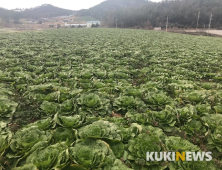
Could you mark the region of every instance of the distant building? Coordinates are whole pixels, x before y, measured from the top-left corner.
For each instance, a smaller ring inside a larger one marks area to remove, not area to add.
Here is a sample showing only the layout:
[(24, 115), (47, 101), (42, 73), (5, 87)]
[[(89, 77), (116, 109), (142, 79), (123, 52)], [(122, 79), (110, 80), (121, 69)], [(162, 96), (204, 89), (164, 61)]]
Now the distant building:
[(96, 24), (100, 25), (100, 21), (87, 21), (87, 27), (91, 27), (94, 23), (95, 26)]
[(79, 26), (83, 27), (87, 27), (87, 24), (71, 24), (65, 23), (65, 27), (79, 27)]
[(154, 30), (157, 31), (161, 31), (161, 27), (154, 27)]
[(34, 20), (26, 20), (28, 21), (24, 21), (29, 24), (34, 24), (38, 22)]

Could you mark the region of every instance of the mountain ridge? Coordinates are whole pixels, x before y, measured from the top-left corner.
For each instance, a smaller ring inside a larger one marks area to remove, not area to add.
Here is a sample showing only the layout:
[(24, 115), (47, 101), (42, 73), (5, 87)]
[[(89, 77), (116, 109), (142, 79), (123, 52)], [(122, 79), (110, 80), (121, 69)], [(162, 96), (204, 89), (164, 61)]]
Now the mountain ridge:
[(92, 16), (92, 17), (101, 19), (101, 16), (106, 14), (106, 12), (111, 11), (127, 8), (136, 7), (138, 8), (143, 6), (141, 5), (147, 5), (149, 3), (155, 3), (148, 0), (107, 0), (105, 1), (104, 1), (99, 4), (92, 7), (88, 9), (84, 9), (77, 11), (77, 15), (80, 16)]
[(50, 4), (42, 4), (42, 5), (35, 7), (22, 9), (16, 8), (12, 10), (5, 9), (1, 7), (0, 8), (0, 17), (10, 17), (15, 18), (13, 17), (27, 18), (36, 19), (45, 18), (56, 17), (66, 15), (72, 15), (77, 11), (65, 9), (54, 6)]

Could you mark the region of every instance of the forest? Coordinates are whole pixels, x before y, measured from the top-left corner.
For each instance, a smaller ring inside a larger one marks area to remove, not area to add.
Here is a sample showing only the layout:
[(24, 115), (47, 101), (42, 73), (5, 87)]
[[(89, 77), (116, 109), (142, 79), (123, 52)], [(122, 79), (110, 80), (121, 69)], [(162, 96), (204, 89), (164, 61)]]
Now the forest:
[(49, 5), (43, 5), (37, 8), (27, 9), (19, 13), (11, 10), (0, 8), (0, 18), (7, 22), (9, 19), (14, 20), (14, 23), (19, 23), (20, 18), (27, 18), (34, 19), (47, 18), (59, 16), (70, 15), (74, 14), (78, 17), (92, 17), (97, 19), (101, 21), (104, 27), (116, 27), (116, 20), (118, 27), (123, 28), (143, 28), (164, 27), (166, 26), (167, 16), (169, 20), (169, 28), (196, 28), (198, 15), (200, 12), (199, 23), (198, 28), (208, 28), (211, 14), (213, 15), (212, 19), (211, 28), (222, 29), (222, 1), (220, 0), (165, 0), (158, 3), (147, 0), (107, 0), (91, 8), (77, 11), (69, 10), (56, 7)]
[(197, 24), (198, 13), (200, 12), (199, 24), (199, 28), (208, 28), (211, 12), (213, 16), (211, 27), (214, 28), (222, 28), (222, 15), (221, 11), (222, 7), (222, 0), (167, 0), (157, 3), (150, 1), (138, 0), (140, 1), (126, 0), (121, 0), (117, 1), (113, 0), (108, 0), (94, 7), (87, 10), (81, 10), (76, 14), (80, 16), (89, 15), (99, 19), (103, 21), (103, 25), (110, 27), (115, 27), (116, 22), (115, 21), (117, 17), (118, 21), (118, 26), (123, 28), (136, 27), (165, 27), (166, 23), (167, 17), (169, 18), (169, 27), (184, 28), (196, 28)]

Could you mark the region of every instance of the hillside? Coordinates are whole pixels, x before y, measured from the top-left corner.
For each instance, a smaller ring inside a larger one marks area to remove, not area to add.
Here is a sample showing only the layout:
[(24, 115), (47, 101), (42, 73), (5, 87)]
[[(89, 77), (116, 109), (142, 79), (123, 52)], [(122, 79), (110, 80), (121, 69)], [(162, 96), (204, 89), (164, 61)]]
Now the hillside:
[(58, 16), (71, 15), (74, 13), (75, 13), (75, 11), (64, 9), (57, 7), (54, 6), (49, 4), (45, 4), (38, 7), (28, 9), (24, 9), (26, 10), (20, 12), (16, 12), (12, 10), (8, 10), (6, 9), (0, 8), (0, 17), (2, 18), (6, 18), (10, 17), (12, 18), (16, 17), (23, 18), (30, 18), (34, 19), (45, 18), (49, 18)]
[(1, 8), (0, 6), (0, 18), (4, 17), (8, 17), (13, 16), (17, 13), (16, 12), (12, 10), (8, 10), (4, 8)]
[(25, 18), (30, 18), (28, 17), (36, 19), (39, 18), (49, 18), (59, 16), (67, 15), (71, 15), (75, 12), (74, 11), (60, 8), (49, 4), (44, 4), (46, 5), (42, 5), (38, 7), (25, 10), (26, 11), (20, 12), (22, 13), (22, 17)]
[(143, 5), (147, 5), (149, 1), (147, 0), (107, 0), (93, 7), (88, 9), (84, 9), (77, 12), (77, 15), (80, 16), (91, 16), (95, 18), (99, 18), (100, 19), (104, 17), (108, 11), (122, 10), (123, 9), (134, 7), (141, 7)]
[(54, 5), (45, 4), (35, 8), (27, 9), (17, 12), (0, 8), (0, 18), (1, 18), (8, 23), (12, 21), (15, 23), (19, 23), (19, 18), (30, 18), (34, 19), (45, 18), (49, 18), (59, 16), (70, 15), (74, 14), (76, 16), (85, 20), (92, 20), (92, 17), (103, 22), (103, 26), (110, 27), (116, 27), (115, 17), (118, 19), (118, 27), (125, 28), (130, 28), (134, 27), (140, 28), (165, 27), (166, 23), (166, 18), (169, 17), (169, 28), (196, 28), (197, 24), (197, 16), (200, 11), (200, 15), (198, 28), (203, 28), (208, 29), (211, 12), (213, 15), (213, 19), (211, 24), (211, 28), (222, 29), (222, 1), (220, 0), (165, 0), (160, 3), (156, 3), (148, 0), (107, 0), (91, 8), (77, 11), (68, 10), (53, 6)]
[(169, 27), (186, 28), (196, 28), (197, 17), (200, 10), (199, 28), (208, 28), (211, 13), (213, 14), (213, 18), (211, 26), (213, 28), (222, 28), (222, 11), (221, 13), (222, 5), (222, 0), (166, 0), (160, 3), (156, 3), (142, 0), (108, 0), (94, 7), (87, 10), (80, 10), (76, 15), (83, 16), (92, 16), (99, 19), (103, 21), (103, 25), (110, 27), (115, 27), (115, 17), (119, 18), (118, 19), (118, 26), (123, 28), (134, 27), (143, 27), (141, 28), (160, 26), (165, 28), (167, 15), (169, 18)]

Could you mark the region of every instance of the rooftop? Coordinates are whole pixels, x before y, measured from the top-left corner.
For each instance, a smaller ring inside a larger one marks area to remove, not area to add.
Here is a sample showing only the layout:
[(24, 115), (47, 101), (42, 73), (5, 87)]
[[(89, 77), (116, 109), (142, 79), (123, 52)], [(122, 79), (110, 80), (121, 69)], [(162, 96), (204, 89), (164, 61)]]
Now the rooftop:
[(87, 21), (87, 23), (100, 23), (100, 21)]

